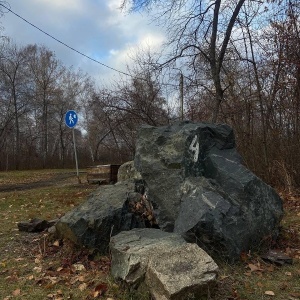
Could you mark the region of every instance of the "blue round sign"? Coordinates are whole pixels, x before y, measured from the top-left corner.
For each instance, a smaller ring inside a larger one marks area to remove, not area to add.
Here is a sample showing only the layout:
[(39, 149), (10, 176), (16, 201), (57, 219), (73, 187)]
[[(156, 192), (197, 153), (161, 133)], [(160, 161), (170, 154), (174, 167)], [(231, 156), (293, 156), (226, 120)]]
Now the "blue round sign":
[(67, 111), (67, 112), (65, 116), (65, 122), (68, 127), (71, 128), (75, 127), (75, 124), (76, 126), (78, 120), (77, 113), (75, 111), (71, 110)]

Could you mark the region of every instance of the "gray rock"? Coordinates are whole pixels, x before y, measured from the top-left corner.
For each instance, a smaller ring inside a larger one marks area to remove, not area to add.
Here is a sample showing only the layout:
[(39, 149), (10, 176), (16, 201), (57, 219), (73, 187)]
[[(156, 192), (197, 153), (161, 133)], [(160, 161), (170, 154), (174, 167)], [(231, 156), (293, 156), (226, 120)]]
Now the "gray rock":
[(89, 197), (87, 201), (66, 214), (60, 219), (56, 225), (57, 233), (61, 236), (81, 245), (98, 250), (103, 253), (107, 253), (111, 237), (124, 230), (128, 230), (135, 228), (145, 227), (144, 220), (140, 217), (131, 212), (129, 203), (132, 201), (138, 201), (141, 195), (135, 192), (135, 186), (133, 181), (125, 181), (114, 185), (101, 186), (93, 193)]
[(17, 224), (19, 231), (32, 232), (41, 232), (47, 229), (53, 225), (52, 223), (46, 220), (39, 219), (37, 218), (33, 218), (35, 219), (31, 219), (28, 223), (27, 221), (20, 222)]
[(140, 174), (135, 168), (134, 163), (133, 161), (129, 161), (123, 164), (122, 164), (118, 170), (118, 176), (117, 174), (118, 180), (118, 182), (125, 181), (129, 179), (142, 179)]
[(263, 240), (276, 236), (278, 226), (283, 214), (282, 201), (273, 189), (258, 178), (243, 165), (241, 157), (236, 151), (233, 130), (226, 125), (183, 122), (174, 125), (161, 127), (143, 126), (139, 131), (138, 135), (135, 162), (136, 169), (140, 172), (145, 184), (148, 198), (152, 202), (157, 223), (161, 229), (170, 232), (174, 231), (184, 235), (187, 240), (196, 241), (207, 251), (211, 254), (218, 254), (233, 260), (239, 258), (241, 252), (250, 250), (261, 244)]
[(192, 296), (207, 295), (208, 291), (213, 288), (218, 271), (218, 267), (210, 256), (195, 244), (187, 244), (180, 235), (173, 233), (169, 233), (156, 229), (133, 229), (133, 230), (121, 233), (113, 237), (110, 244), (112, 258), (111, 273), (114, 278), (123, 280), (127, 283), (135, 287), (139, 286), (145, 281), (146, 285), (149, 289), (155, 300), (170, 299), (187, 299)]
[[(282, 201), (273, 189), (258, 178), (243, 165), (241, 157), (236, 151), (233, 131), (229, 126), (199, 123), (182, 122), (171, 126), (158, 127), (144, 126), (139, 130), (134, 165), (130, 162), (121, 167), (120, 182), (113, 186), (103, 186), (90, 196), (88, 201), (65, 215), (56, 226), (57, 232), (79, 244), (98, 249), (102, 252), (107, 252), (110, 238), (121, 231), (152, 226), (168, 232), (180, 233), (187, 241), (196, 242), (211, 255), (218, 255), (233, 260), (238, 259), (242, 253), (260, 246), (264, 240), (270, 241), (278, 232), (278, 226), (283, 214)], [(121, 182), (128, 177), (133, 179)]]
[(164, 232), (158, 229), (144, 228), (146, 229), (135, 229), (120, 233), (111, 239), (110, 250), (112, 258), (111, 269), (111, 273), (114, 278), (123, 280), (130, 285), (137, 286), (144, 280), (144, 278), (150, 257), (156, 253), (161, 252), (168, 251), (173, 248), (186, 244), (185, 240), (179, 234)]
[(218, 272), (218, 267), (211, 257), (203, 250), (195, 244), (185, 244), (178, 247), (156, 251), (151, 256), (146, 274), (145, 282), (149, 288), (153, 298), (159, 300), (166, 299), (175, 300), (198, 299), (202, 296), (206, 296), (212, 294), (215, 286)]

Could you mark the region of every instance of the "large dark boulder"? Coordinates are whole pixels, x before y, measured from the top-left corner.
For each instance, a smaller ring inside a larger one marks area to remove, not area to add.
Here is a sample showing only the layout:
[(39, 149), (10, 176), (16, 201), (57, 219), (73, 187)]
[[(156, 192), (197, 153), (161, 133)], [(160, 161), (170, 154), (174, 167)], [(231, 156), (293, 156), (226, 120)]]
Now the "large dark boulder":
[(107, 252), (110, 238), (120, 232), (134, 228), (152, 227), (159, 228), (164, 231), (178, 233), (188, 241), (195, 242), (213, 256), (217, 254), (232, 260), (238, 259), (241, 253), (262, 245), (263, 241), (269, 241), (278, 234), (278, 227), (283, 214), (282, 201), (275, 191), (256, 176), (243, 165), (241, 157), (236, 151), (233, 131), (228, 125), (216, 125), (200, 123), (183, 122), (174, 125), (161, 127), (144, 126), (139, 129), (134, 164), (130, 163), (124, 166), (124, 176), (118, 176), (122, 180), (127, 179), (114, 185), (102, 186), (92, 193), (86, 202), (63, 216), (56, 225), (57, 232), (64, 237), (68, 238), (81, 245)]
[(228, 125), (216, 125), (201, 123), (182, 122), (171, 126), (158, 127), (146, 126), (141, 127), (138, 133), (135, 161), (135, 167), (140, 173), (145, 183), (147, 196), (154, 208), (154, 212), (158, 226), (165, 231), (181, 233), (188, 241), (195, 241), (211, 254), (218, 254), (233, 260), (238, 258), (241, 252), (253, 249), (264, 241), (272, 239), (278, 232), (278, 226), (283, 214), (282, 200), (274, 190), (251, 172), (242, 164), (242, 160), (235, 147), (235, 140), (233, 131)]
[(141, 194), (135, 191), (135, 185), (133, 181), (125, 181), (112, 185), (102, 186), (89, 196), (87, 201), (64, 215), (58, 222), (56, 226), (57, 233), (61, 236), (70, 240), (79, 245), (98, 250), (99, 252), (108, 253), (109, 244), (111, 237), (122, 231), (129, 230), (133, 228), (145, 228), (145, 220), (138, 214), (133, 211), (134, 203), (140, 202), (142, 198)]

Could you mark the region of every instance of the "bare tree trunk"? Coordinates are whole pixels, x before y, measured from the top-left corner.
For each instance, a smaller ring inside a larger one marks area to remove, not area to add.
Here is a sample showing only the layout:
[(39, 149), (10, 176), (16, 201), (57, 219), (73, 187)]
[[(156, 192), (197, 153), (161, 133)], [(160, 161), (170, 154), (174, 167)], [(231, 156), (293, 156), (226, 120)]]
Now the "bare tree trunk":
[(252, 36), (248, 25), (247, 27), (247, 31), (249, 39), (250, 44), (251, 58), (252, 63), (255, 76), (255, 80), (257, 91), (257, 96), (259, 101), (259, 105), (261, 121), (262, 129), (263, 143), (263, 147), (264, 169), (266, 173), (265, 174), (268, 181), (269, 179), (270, 174), (269, 169), (269, 164), (268, 149), (267, 136), (267, 132), (268, 128), (267, 128), (265, 115), (264, 108), (262, 89), (259, 78), (257, 66), (254, 53)]
[(18, 170), (19, 170), (20, 166), (20, 150), (21, 152), (20, 145), (20, 132), (19, 119), (19, 115), (17, 99), (16, 91), (14, 86), (15, 82), (13, 80), (12, 93), (13, 103), (14, 107), (15, 123), (15, 147), (16, 145), (15, 152), (15, 169)]
[(235, 7), (228, 24), (226, 28), (225, 35), (221, 45), (221, 48), (218, 55), (217, 53), (217, 42), (219, 27), (218, 29), (220, 12), (221, 0), (216, 0), (214, 10), (212, 25), (212, 31), (209, 48), (209, 56), (206, 56), (210, 63), (211, 72), (213, 81), (214, 82), (215, 92), (214, 104), (211, 119), (212, 123), (216, 123), (219, 113), (221, 104), (224, 98), (224, 91), (221, 84), (221, 77), (220, 75), (225, 55), (231, 35), (233, 27), (240, 11), (245, 1), (246, 0), (239, 0)]
[(46, 168), (47, 163), (48, 151), (48, 108), (46, 96), (44, 90), (43, 101), (43, 112), (42, 117), (43, 135), (42, 140), (43, 138), (43, 145), (42, 149), (43, 153), (42, 152), (43, 162), (43, 168)]

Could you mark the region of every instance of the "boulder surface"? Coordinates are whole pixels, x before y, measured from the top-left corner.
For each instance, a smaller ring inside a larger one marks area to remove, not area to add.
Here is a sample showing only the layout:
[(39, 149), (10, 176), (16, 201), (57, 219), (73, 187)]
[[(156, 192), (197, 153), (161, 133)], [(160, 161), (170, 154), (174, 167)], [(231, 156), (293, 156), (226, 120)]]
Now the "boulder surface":
[(140, 215), (134, 213), (131, 208), (133, 203), (140, 201), (142, 195), (135, 191), (135, 185), (133, 181), (125, 181), (112, 185), (102, 186), (90, 195), (87, 201), (66, 214), (57, 222), (56, 229), (58, 234), (72, 241), (77, 244), (85, 246), (89, 248), (96, 249), (102, 253), (108, 253), (110, 238), (120, 232), (125, 230), (129, 230), (133, 228), (141, 228), (145, 227), (145, 223), (143, 219)]
[(222, 124), (221, 125), (201, 123), (182, 122), (171, 126), (156, 127), (150, 126), (142, 126), (138, 133), (135, 161), (135, 166), (144, 180), (146, 193), (154, 208), (154, 214), (158, 225), (162, 230), (182, 234), (188, 241), (194, 241), (211, 254), (217, 254), (232, 260), (238, 259), (241, 253), (254, 248), (267, 239), (269, 240), (277, 234), (278, 226), (283, 214), (282, 200), (274, 190), (255, 175), (242, 164), (242, 160), (235, 147), (235, 140), (233, 131), (229, 126)]
[(111, 273), (114, 278), (121, 279), (131, 285), (138, 285), (143, 281), (148, 265), (150, 257), (159, 252), (170, 251), (170, 249), (176, 248), (185, 244), (186, 244), (185, 240), (179, 235), (175, 233), (170, 233), (164, 232), (158, 229), (146, 228), (144, 229), (135, 229), (120, 233), (112, 238), (110, 244), (110, 250), (112, 257)]
[(277, 235), (279, 224), (283, 215), (282, 201), (276, 192), (244, 166), (241, 158), (236, 149), (233, 130), (228, 125), (183, 122), (172, 125), (160, 127), (142, 126), (138, 132), (136, 152), (134, 164), (129, 163), (120, 168), (121, 172), (119, 178), (120, 182), (114, 185), (102, 186), (89, 196), (88, 200), (62, 217), (56, 225), (57, 232), (64, 237), (68, 238), (79, 244), (107, 253), (111, 237), (122, 231), (135, 228), (154, 227), (167, 232), (174, 232), (183, 236), (187, 241), (196, 243), (211, 255), (221, 256), (230, 260), (237, 260), (242, 252), (246, 252), (262, 245), (262, 241), (269, 241)]
[(118, 170), (118, 176), (117, 174), (118, 182), (125, 181), (129, 179), (141, 179), (141, 175), (137, 171), (134, 166), (134, 162), (133, 161), (129, 161), (123, 164), (122, 164)]
[(173, 300), (196, 299), (195, 297), (206, 295), (213, 289), (217, 275), (218, 267), (211, 257), (204, 251), (195, 244), (187, 244), (182, 237), (175, 233), (169, 233), (156, 229), (144, 228), (146, 229), (134, 229), (126, 232), (122, 232), (112, 238), (110, 245), (112, 260), (111, 273), (114, 278), (123, 280), (127, 283), (136, 287), (144, 281), (149, 289), (154, 299), (157, 300), (169, 299)]

